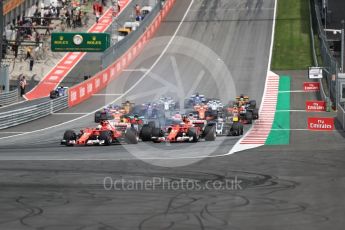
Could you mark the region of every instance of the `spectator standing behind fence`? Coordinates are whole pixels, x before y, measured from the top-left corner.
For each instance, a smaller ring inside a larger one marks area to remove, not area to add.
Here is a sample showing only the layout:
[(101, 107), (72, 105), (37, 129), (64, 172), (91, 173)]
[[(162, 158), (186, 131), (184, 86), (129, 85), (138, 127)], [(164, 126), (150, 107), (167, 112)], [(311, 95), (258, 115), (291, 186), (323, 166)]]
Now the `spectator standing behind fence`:
[(136, 21), (140, 21), (141, 19), (141, 10), (139, 5), (137, 4), (136, 3), (135, 8)]
[(100, 16), (100, 14), (97, 10), (96, 12), (96, 23), (98, 23)]
[(27, 49), (25, 61), (26, 60), (31, 58), (31, 49), (29, 46)]
[(28, 85), (26, 81), (25, 76), (22, 76), (19, 83), (20, 89), (20, 95), (22, 98), (25, 93), (26, 86)]
[(33, 70), (34, 62), (34, 58), (31, 56), (29, 60), (29, 66), (31, 72)]

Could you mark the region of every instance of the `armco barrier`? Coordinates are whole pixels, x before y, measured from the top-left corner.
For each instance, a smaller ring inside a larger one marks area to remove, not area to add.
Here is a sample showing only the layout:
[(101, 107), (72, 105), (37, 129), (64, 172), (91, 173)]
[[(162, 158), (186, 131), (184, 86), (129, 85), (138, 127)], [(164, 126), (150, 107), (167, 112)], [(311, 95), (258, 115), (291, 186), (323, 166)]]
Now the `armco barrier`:
[(0, 113), (0, 129), (4, 129), (18, 125), (38, 119), (49, 115), (55, 112), (59, 111), (63, 109), (68, 108), (68, 96), (64, 96), (56, 99), (45, 102), (35, 105), (19, 109), (6, 112)]
[(150, 25), (146, 27), (145, 31), (140, 37), (122, 56), (117, 59), (105, 69), (89, 79), (75, 86), (70, 88), (68, 93), (69, 97), (68, 102), (69, 107), (74, 106), (84, 101), (89, 98), (94, 94), (105, 88), (111, 80), (115, 79), (135, 58), (142, 50), (150, 38), (153, 37), (163, 19), (165, 18), (171, 9), (174, 4), (176, 0), (166, 0), (163, 7), (156, 16)]
[(0, 93), (0, 107), (12, 104), (18, 102), (19, 93), (17, 88), (16, 90), (15, 88), (15, 90), (7, 92)]

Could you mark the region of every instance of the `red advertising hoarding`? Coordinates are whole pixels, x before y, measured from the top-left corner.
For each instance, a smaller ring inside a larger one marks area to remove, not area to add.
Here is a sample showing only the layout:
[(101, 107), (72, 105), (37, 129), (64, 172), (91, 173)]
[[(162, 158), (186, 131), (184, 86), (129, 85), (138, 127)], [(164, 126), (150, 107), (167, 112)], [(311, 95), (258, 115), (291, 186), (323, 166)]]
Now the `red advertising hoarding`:
[(318, 131), (330, 131), (334, 130), (334, 118), (329, 118), (313, 117), (309, 117), (308, 120), (308, 128), (309, 130)]
[(304, 82), (303, 86), (304, 90), (304, 91), (311, 92), (319, 91), (320, 89), (320, 83), (318, 82)]
[(321, 112), (326, 111), (326, 102), (324, 101), (306, 101), (306, 111), (311, 112)]

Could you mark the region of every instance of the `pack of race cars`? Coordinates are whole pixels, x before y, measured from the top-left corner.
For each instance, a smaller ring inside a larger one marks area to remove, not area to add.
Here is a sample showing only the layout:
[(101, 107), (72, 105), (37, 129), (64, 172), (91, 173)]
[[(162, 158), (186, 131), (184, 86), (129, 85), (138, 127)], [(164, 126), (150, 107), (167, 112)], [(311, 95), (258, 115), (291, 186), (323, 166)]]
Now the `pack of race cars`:
[(243, 134), (243, 124), (250, 124), (255, 120), (259, 118), (259, 115), (255, 100), (249, 100), (248, 96), (240, 95), (234, 100), (225, 105), (219, 99), (207, 98), (203, 95), (196, 94), (185, 100), (183, 107), (183, 115), (180, 111), (180, 104), (170, 97), (163, 97), (155, 102), (136, 105), (128, 100), (120, 105), (110, 105), (95, 113), (94, 120), (98, 125), (93, 128), (86, 128), (77, 133), (72, 130), (66, 130), (60, 143), (67, 146), (82, 145), (109, 145), (115, 143), (121, 143), (136, 144), (140, 141), (165, 142), (198, 142), (199, 140), (214, 141), (216, 137), (221, 135), (228, 136), (239, 136)]

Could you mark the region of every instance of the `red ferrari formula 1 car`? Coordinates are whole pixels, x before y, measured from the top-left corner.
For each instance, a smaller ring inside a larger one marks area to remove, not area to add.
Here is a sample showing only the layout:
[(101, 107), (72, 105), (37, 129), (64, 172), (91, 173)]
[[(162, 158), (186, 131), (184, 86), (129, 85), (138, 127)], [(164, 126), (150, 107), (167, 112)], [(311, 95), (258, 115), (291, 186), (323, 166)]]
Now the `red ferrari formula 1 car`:
[(204, 120), (190, 120), (184, 115), (182, 123), (176, 123), (171, 125), (164, 131), (158, 128), (151, 128), (144, 126), (141, 132), (141, 134), (145, 140), (150, 139), (154, 142), (197, 142), (201, 139), (205, 139), (207, 141), (214, 141), (216, 137), (216, 128), (214, 124), (209, 124)]
[(67, 146), (82, 145), (111, 145), (109, 144), (124, 142), (130, 144), (138, 144), (138, 133), (136, 129), (132, 127), (127, 123), (112, 123), (108, 121), (102, 121), (100, 125), (96, 128), (86, 128), (82, 130), (77, 134), (72, 130), (66, 130), (60, 143)]

